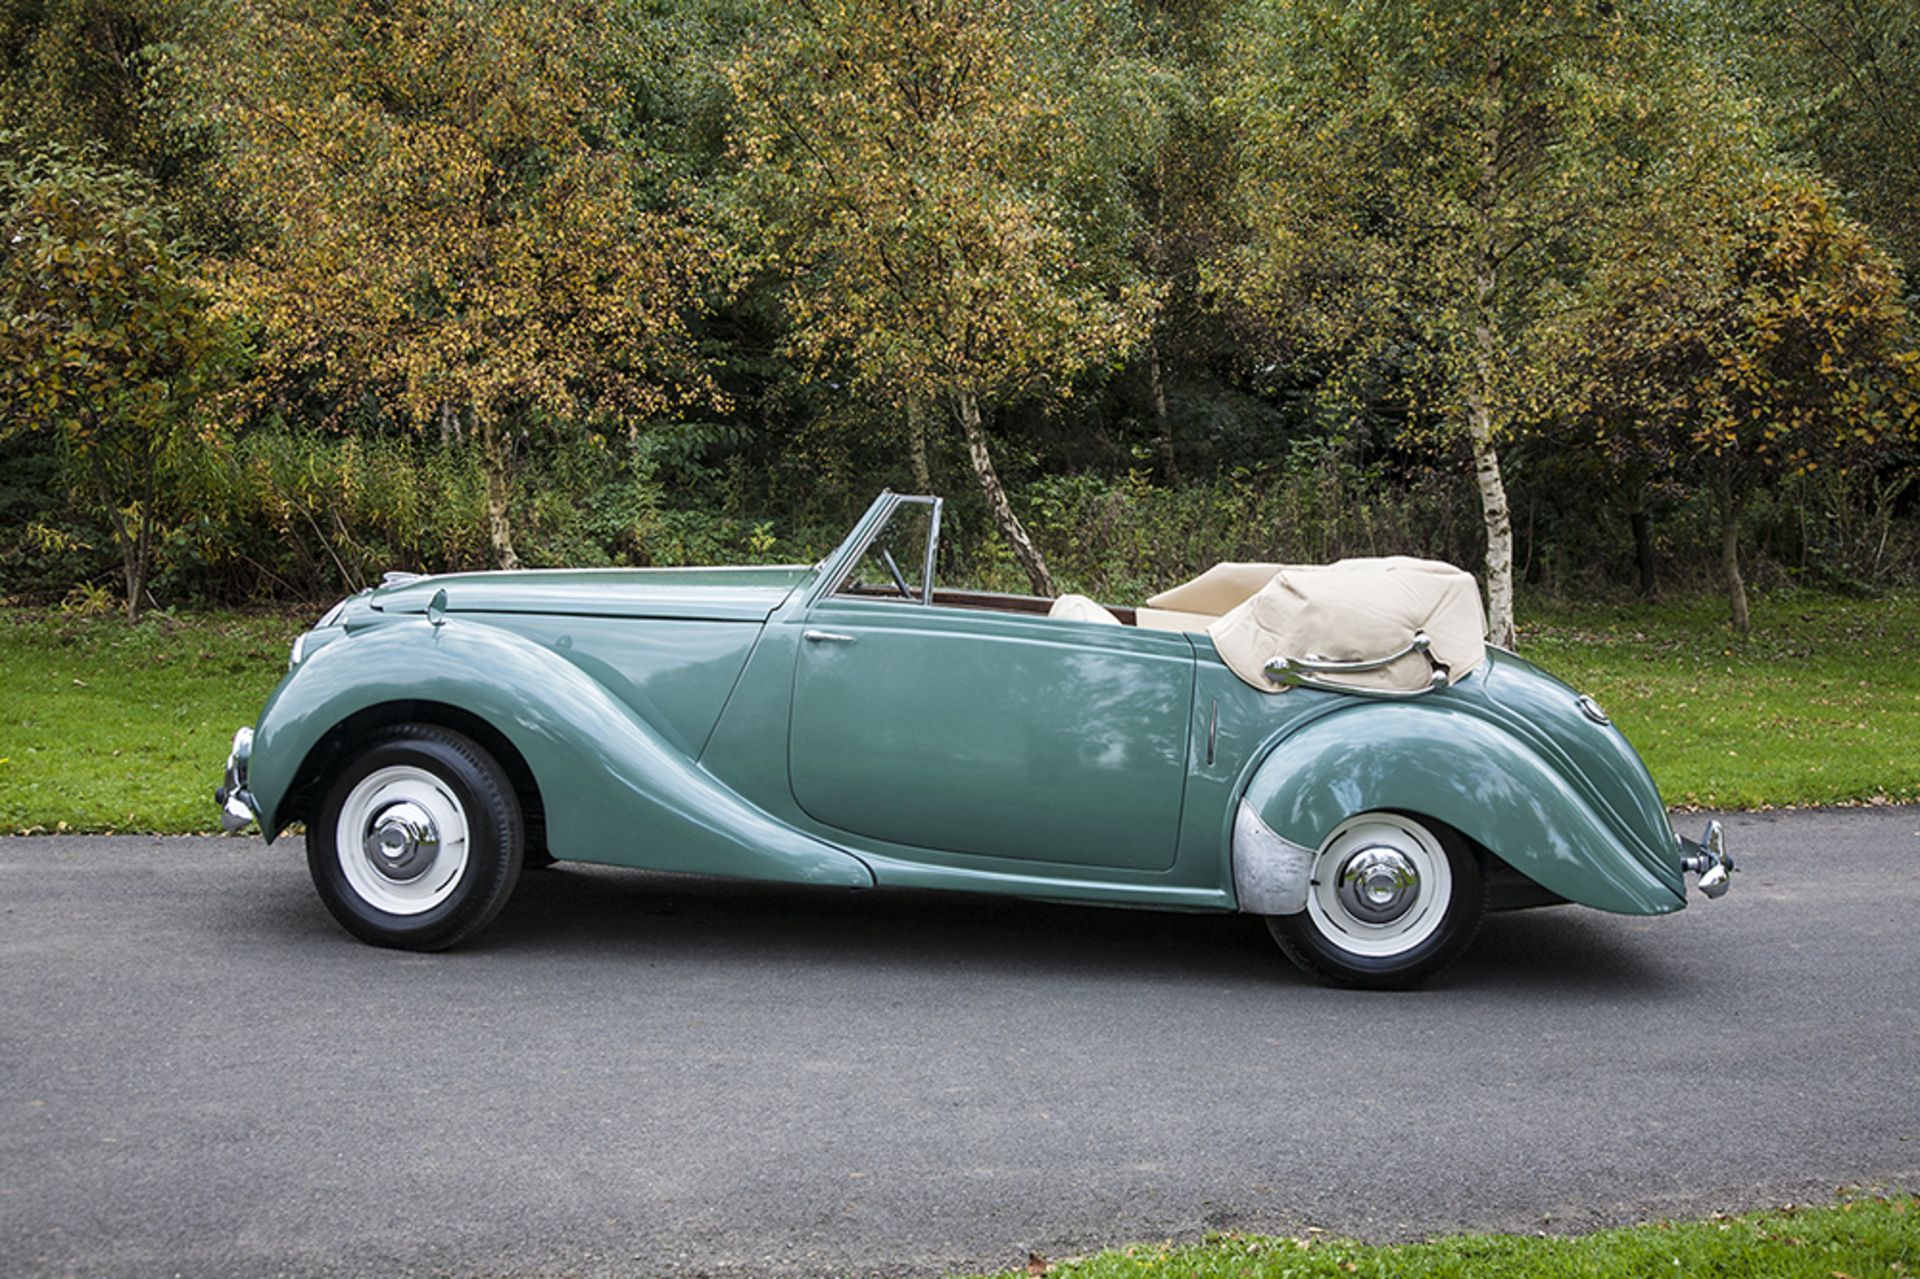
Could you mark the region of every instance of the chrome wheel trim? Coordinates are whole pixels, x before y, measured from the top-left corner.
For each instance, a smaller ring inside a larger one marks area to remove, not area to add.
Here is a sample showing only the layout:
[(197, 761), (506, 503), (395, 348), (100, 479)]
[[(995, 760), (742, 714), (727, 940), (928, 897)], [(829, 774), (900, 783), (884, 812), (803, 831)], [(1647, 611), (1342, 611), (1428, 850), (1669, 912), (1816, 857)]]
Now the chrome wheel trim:
[(1446, 852), (1432, 832), (1415, 820), (1395, 813), (1370, 813), (1354, 817), (1336, 827), (1313, 860), (1306, 910), (1317, 931), (1336, 947), (1359, 956), (1379, 958), (1402, 954), (1420, 945), (1439, 928), (1452, 897), (1453, 880)]
[(357, 783), (342, 804), (334, 837), (334, 853), (350, 889), (368, 905), (387, 914), (410, 916), (424, 913), (447, 901), (458, 885), (468, 864), (470, 827), (463, 807), (444, 781), (425, 769), (404, 764), (379, 768)]

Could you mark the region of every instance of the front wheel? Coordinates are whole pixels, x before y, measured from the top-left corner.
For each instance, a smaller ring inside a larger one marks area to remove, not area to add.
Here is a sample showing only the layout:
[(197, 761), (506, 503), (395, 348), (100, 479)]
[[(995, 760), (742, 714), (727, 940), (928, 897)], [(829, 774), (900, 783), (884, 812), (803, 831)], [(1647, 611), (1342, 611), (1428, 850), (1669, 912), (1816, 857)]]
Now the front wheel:
[(1336, 827), (1315, 856), (1310, 873), (1306, 909), (1294, 915), (1267, 917), (1268, 928), (1285, 954), (1307, 972), (1341, 985), (1375, 989), (1405, 989), (1434, 976), (1462, 954), (1476, 935), (1484, 913), (1485, 889), (1478, 860), (1457, 833), (1396, 812), (1372, 812), (1353, 817)]
[(483, 748), (466, 736), (429, 724), (405, 724), (386, 729), (365, 742), (337, 771), (306, 835), (309, 870), (325, 906), (350, 933), (374, 945), (425, 951), (449, 948), (483, 928), (503, 907), (518, 879), (524, 852), (523, 816), (509, 777)]

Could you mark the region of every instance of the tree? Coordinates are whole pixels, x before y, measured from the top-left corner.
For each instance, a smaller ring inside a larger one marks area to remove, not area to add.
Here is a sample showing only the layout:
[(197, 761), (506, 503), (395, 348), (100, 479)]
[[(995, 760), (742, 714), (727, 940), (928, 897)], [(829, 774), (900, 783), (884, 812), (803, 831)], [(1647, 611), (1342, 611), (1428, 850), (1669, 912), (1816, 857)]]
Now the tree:
[(989, 447), (985, 407), (1014, 397), (1067, 394), (1075, 375), (1120, 361), (1143, 340), (1155, 295), (1127, 256), (1133, 215), (1126, 179), (1150, 154), (1162, 116), (1151, 65), (1129, 52), (1124, 11), (1039, 0), (781, 0), (730, 67), (742, 199), (764, 235), (769, 262), (784, 274), (793, 349), (816, 371), (845, 370), (856, 383), (910, 409), (921, 399), (946, 406), (958, 426), (988, 506), (1037, 593), (1054, 594), (1050, 571), (1007, 499)]
[(1920, 425), (1920, 358), (1895, 263), (1838, 211), (1827, 188), (1800, 173), (1775, 170), (1693, 190), (1685, 224), (1647, 215), (1586, 284), (1594, 304), (1582, 313), (1577, 341), (1587, 390), (1569, 403), (1593, 422), (1602, 446), (1632, 467), (1690, 482), (1711, 492), (1720, 517), (1720, 563), (1734, 629), (1746, 633), (1751, 620), (1739, 555), (1739, 519), (1753, 491), (1766, 478), (1852, 464)]
[(242, 352), (230, 328), (209, 317), (209, 299), (194, 277), (192, 257), (184, 243), (169, 237), (148, 183), (126, 170), (94, 164), (58, 147), (24, 155), (14, 139), (0, 138), (0, 439), (19, 431), (58, 431), (78, 486), (106, 520), (121, 552), (128, 620), (139, 619), (165, 503), (160, 470), (184, 446), (209, 399), (228, 382)]
[(1739, 0), (1718, 6), (1725, 15), (1724, 46), (1729, 59), (1773, 107), (1784, 141), (1815, 161), (1823, 175), (1842, 193), (1849, 213), (1874, 228), (1883, 245), (1903, 260), (1911, 287), (1920, 277), (1920, 7), (1906, 0)]
[(632, 85), (650, 66), (644, 28), (629, 11), (518, 0), (296, 0), (271, 12), (239, 4), (219, 10), (196, 48), (182, 54), (195, 123), (210, 129), (222, 152), (222, 182), (264, 233), (255, 250), (232, 264), (225, 289), (231, 306), (259, 319), (272, 377), (316, 379), (343, 399), (374, 395), (416, 426), (439, 422), (478, 441), (485, 461), (491, 545), (501, 567), (518, 567), (509, 510), (512, 438), (537, 420), (634, 424), (712, 392), (689, 325), (717, 250), (648, 167)]
[(179, 25), (177, 0), (0, 0), (0, 116), (37, 141), (101, 149), (109, 159), (136, 168), (136, 161), (158, 160), (152, 151), (159, 139), (141, 115), (146, 88), (142, 53), (149, 42), (171, 36)]
[(1586, 268), (1601, 256), (1613, 220), (1644, 198), (1644, 172), (1686, 122), (1671, 106), (1689, 75), (1643, 7), (1602, 0), (1441, 0), (1419, 5), (1383, 0), (1258, 0), (1227, 53), (1222, 99), (1243, 141), (1235, 208), (1244, 237), (1213, 266), (1217, 287), (1281, 356), (1328, 362), (1327, 397), (1358, 395), (1384, 371), (1417, 419), (1430, 414), (1468, 439), (1484, 517), (1490, 636), (1501, 645), (1513, 644), (1512, 532), (1499, 442), (1524, 426), (1555, 372), (1538, 357), (1544, 331)]
[(1225, 31), (1223, 0), (1155, 0), (1145, 5), (1149, 52), (1166, 82), (1167, 122), (1158, 145), (1136, 180), (1135, 201), (1140, 213), (1135, 252), (1142, 273), (1161, 290), (1161, 300), (1143, 349), (1149, 417), (1165, 483), (1178, 487), (1181, 477), (1175, 427), (1169, 401), (1169, 372), (1195, 369), (1222, 353), (1216, 349), (1224, 334), (1201, 289), (1201, 267), (1216, 247), (1215, 238), (1223, 222), (1219, 206), (1230, 176), (1233, 141), (1207, 102), (1207, 74), (1218, 64)]

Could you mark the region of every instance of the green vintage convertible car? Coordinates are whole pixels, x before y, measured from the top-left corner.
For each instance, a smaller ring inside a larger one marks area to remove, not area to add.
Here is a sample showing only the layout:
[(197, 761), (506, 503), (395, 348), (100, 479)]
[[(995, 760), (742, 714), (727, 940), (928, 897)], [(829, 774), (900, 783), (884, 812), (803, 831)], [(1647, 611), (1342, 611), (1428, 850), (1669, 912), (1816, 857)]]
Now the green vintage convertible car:
[(1474, 580), (1448, 565), (1396, 557), (1317, 566), (1226, 563), (1135, 608), (935, 588), (940, 500), (884, 492), (836, 550), (814, 566), (399, 575), (336, 606), (294, 644), (289, 671), (253, 727), (239, 730), (217, 798), (229, 830), (257, 821), (268, 839), (304, 821), (309, 869), (325, 905), (350, 933), (375, 944), (431, 951), (468, 939), (506, 904), (525, 862), (556, 859), (844, 888), (911, 886), (1165, 909), (1261, 914), (1286, 955), (1324, 980), (1396, 988), (1428, 978), (1468, 947), (1486, 911), (1567, 902), (1642, 916), (1682, 909), (1688, 872), (1717, 897), (1733, 869), (1716, 823), (1697, 841), (1675, 836), (1644, 764), (1597, 705), (1513, 654), (1488, 647)]

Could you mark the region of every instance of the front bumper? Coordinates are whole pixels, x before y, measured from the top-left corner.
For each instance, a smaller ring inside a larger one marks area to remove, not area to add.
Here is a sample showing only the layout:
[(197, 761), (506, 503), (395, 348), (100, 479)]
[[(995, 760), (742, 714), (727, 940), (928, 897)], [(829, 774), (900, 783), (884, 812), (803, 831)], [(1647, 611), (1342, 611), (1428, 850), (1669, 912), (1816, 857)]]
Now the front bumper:
[(257, 807), (247, 784), (253, 732), (248, 726), (236, 730), (226, 764), (223, 784), (215, 791), (214, 800), (221, 808), (221, 822), (223, 829), (230, 833), (238, 831), (258, 819)]
[(1710, 820), (1698, 841), (1682, 836), (1678, 837), (1683, 854), (1681, 861), (1682, 870), (1700, 875), (1697, 886), (1710, 900), (1724, 895), (1729, 886), (1731, 873), (1736, 869), (1733, 859), (1725, 850), (1723, 829), (1717, 820)]

